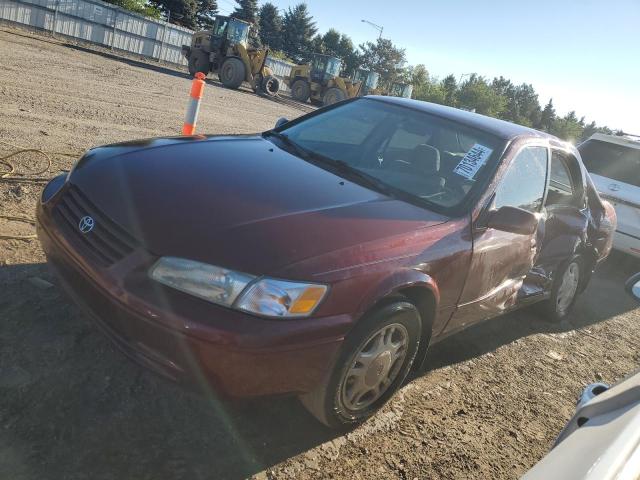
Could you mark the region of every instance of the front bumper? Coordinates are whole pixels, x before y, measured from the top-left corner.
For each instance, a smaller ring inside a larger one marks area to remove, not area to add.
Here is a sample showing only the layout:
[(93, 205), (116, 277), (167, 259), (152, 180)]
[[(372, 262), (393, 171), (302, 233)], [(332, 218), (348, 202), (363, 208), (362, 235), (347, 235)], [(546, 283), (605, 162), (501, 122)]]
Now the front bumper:
[(157, 284), (146, 276), (147, 269), (157, 258), (139, 248), (109, 267), (99, 266), (81, 254), (81, 248), (62, 232), (51, 214), (52, 206), (39, 204), (37, 211), (37, 231), (43, 250), (66, 290), (120, 350), (137, 362), (175, 381), (211, 386), (224, 395), (240, 397), (309, 392), (322, 380), (332, 365), (351, 321), (348, 315), (331, 317), (287, 320), (267, 320), (224, 308)]

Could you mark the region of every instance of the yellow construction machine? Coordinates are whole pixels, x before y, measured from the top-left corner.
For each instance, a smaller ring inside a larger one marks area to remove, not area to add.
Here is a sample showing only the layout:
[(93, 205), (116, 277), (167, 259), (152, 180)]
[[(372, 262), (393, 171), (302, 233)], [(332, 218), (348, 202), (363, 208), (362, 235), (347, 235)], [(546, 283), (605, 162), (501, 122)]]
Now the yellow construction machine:
[(413, 85), (396, 81), (391, 83), (388, 88), (381, 87), (378, 85), (379, 79), (379, 74), (372, 71), (360, 68), (354, 73), (354, 81), (358, 81), (362, 82), (361, 95), (376, 95), (391, 96), (405, 98), (411, 98), (413, 90)]
[(248, 42), (251, 24), (237, 18), (225, 16), (216, 16), (211, 30), (198, 31), (193, 35), (191, 45), (182, 45), (182, 51), (188, 61), (189, 73), (193, 76), (197, 71), (206, 74), (210, 72), (216, 72), (221, 82), (226, 88), (238, 89), (244, 81), (248, 82), (256, 93), (263, 93), (273, 96), (277, 94), (280, 85), (279, 81), (265, 64), (269, 50), (248, 48)]
[(399, 82), (393, 82), (389, 90), (388, 95), (397, 97), (406, 98), (411, 98), (413, 90), (413, 85)]
[(382, 94), (382, 89), (378, 88), (379, 76), (380, 75), (376, 72), (361, 68), (356, 70), (354, 74), (353, 80), (362, 84), (360, 95), (378, 95)]
[(284, 80), (291, 90), (292, 99), (306, 103), (309, 99), (313, 103), (324, 105), (329, 105), (348, 98), (352, 98), (360, 94), (362, 82), (347, 78), (340, 77), (342, 63), (339, 58), (321, 54), (314, 54), (309, 64), (293, 66), (289, 76)]

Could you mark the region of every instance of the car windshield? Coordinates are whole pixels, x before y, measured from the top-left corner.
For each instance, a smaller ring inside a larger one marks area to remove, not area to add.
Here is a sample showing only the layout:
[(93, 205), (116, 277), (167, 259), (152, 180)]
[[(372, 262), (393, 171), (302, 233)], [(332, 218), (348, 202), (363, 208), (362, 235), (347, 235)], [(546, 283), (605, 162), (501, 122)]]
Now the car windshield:
[(640, 187), (640, 148), (635, 148), (613, 143), (590, 139), (578, 147), (584, 164), (588, 171), (591, 173), (609, 178), (613, 180), (629, 184)]
[(379, 81), (379, 74), (375, 72), (369, 72), (367, 76), (366, 83), (366, 87), (371, 90), (376, 89)]
[(249, 29), (249, 25), (245, 23), (234, 20), (230, 20), (228, 28), (228, 33), (227, 38), (234, 43), (246, 45), (248, 41)]
[(333, 76), (339, 76), (341, 68), (341, 62), (339, 59), (335, 58), (329, 58), (327, 61), (326, 72), (328, 75)]
[(280, 131), (292, 142), (306, 151), (334, 162), (339, 161), (343, 169), (374, 180), (399, 196), (430, 206), (435, 206), (447, 209), (459, 206), (468, 198), (475, 186), (483, 183), (493, 170), (504, 144), (498, 138), (475, 129), (422, 112), (376, 100), (363, 98), (345, 104), (295, 123)]

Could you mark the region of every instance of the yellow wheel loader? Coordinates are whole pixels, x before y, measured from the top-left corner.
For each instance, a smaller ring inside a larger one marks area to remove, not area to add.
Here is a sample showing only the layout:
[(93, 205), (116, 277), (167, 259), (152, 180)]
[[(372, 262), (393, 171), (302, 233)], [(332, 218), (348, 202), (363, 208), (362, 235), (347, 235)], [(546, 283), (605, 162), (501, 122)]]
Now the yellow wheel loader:
[(309, 64), (292, 67), (289, 77), (285, 78), (285, 82), (291, 90), (292, 99), (305, 103), (310, 100), (314, 103), (322, 105), (329, 105), (348, 98), (352, 98), (360, 94), (361, 82), (339, 76), (342, 65), (340, 58), (319, 54), (314, 54)]
[(390, 88), (388, 95), (397, 97), (406, 98), (411, 98), (413, 90), (413, 85), (397, 82), (393, 82)]
[(361, 82), (362, 84), (360, 95), (366, 95), (380, 95), (383, 91), (378, 87), (379, 77), (379, 73), (368, 70), (360, 68), (354, 74), (353, 80), (357, 82)]
[(405, 98), (411, 98), (413, 90), (413, 85), (399, 82), (392, 82), (388, 89), (378, 86), (379, 74), (375, 72), (364, 69), (357, 69), (354, 75), (354, 81), (360, 81), (363, 85), (361, 91), (361, 95), (376, 95), (391, 96)]
[(201, 72), (206, 75), (211, 72), (217, 73), (220, 81), (226, 88), (238, 89), (244, 81), (248, 82), (256, 93), (264, 93), (271, 96), (276, 95), (280, 85), (279, 81), (265, 64), (268, 53), (267, 49), (253, 49), (248, 47), (248, 41), (251, 24), (235, 18), (226, 16), (216, 16), (211, 30), (198, 31), (193, 35), (191, 45), (182, 45), (182, 51), (188, 62), (189, 73), (193, 76), (197, 72)]

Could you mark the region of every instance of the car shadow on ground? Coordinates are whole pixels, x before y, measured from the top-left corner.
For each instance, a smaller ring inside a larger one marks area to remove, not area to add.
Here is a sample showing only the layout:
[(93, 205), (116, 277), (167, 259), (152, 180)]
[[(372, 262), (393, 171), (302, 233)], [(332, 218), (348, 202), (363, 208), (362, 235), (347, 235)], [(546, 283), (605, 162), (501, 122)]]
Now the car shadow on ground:
[[(8, 478), (144, 478), (245, 478), (335, 438), (341, 434), (323, 427), (312, 418), (295, 398), (272, 398), (230, 403), (220, 400), (211, 390), (197, 395), (133, 365), (110, 345), (56, 287), (45, 282), (56, 283), (44, 264), (0, 267), (0, 368), (0, 476)], [(493, 350), (518, 338), (541, 332), (556, 332), (588, 326), (637, 307), (630, 298), (627, 302), (622, 286), (626, 278), (640, 268), (640, 263), (614, 257), (596, 276), (568, 324), (553, 325), (526, 311), (506, 315), (478, 325), (434, 346), (428, 356), (427, 371), (467, 360)]]

